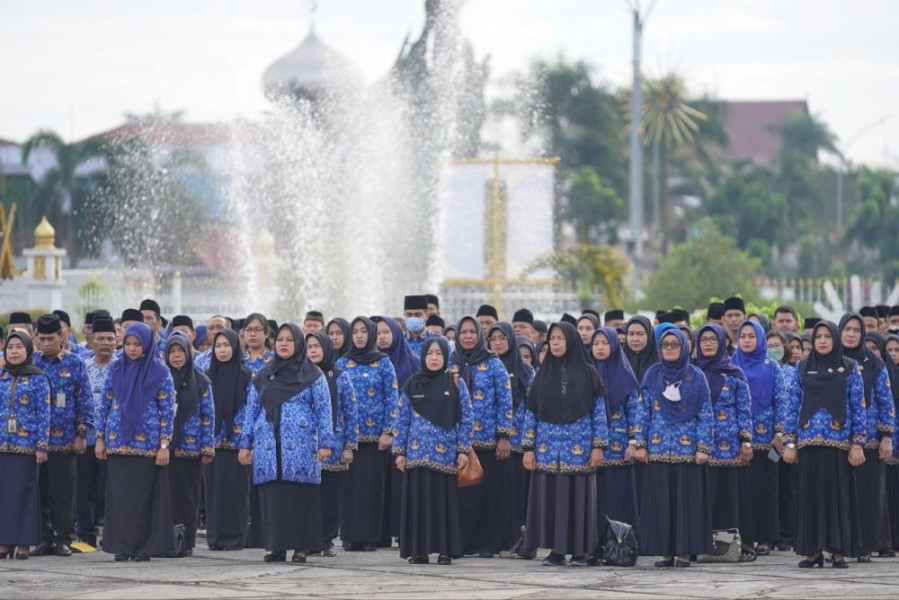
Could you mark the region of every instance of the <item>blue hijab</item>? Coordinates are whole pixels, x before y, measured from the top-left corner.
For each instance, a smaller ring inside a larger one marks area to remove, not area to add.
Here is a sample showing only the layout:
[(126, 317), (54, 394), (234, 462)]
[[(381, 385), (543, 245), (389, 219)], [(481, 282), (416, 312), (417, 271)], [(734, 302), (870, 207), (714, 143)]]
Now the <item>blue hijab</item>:
[[(604, 360), (599, 360), (594, 357), (591, 350), (590, 356), (592, 363), (598, 371), (607, 391), (607, 408), (616, 409), (625, 403), (628, 397), (638, 386), (638, 382), (619, 342), (616, 329), (607, 327), (599, 327), (593, 335), (594, 342), (598, 335), (602, 335), (608, 340), (610, 347), (610, 357)], [(610, 418), (611, 411), (607, 411), (607, 417)]]
[(777, 365), (768, 358), (766, 334), (762, 325), (754, 321), (744, 321), (738, 329), (738, 335), (747, 326), (754, 328), (757, 338), (757, 344), (755, 350), (748, 354), (741, 350), (738, 339), (735, 355), (732, 362), (744, 372), (750, 386), (752, 414), (756, 415), (759, 411), (771, 407), (774, 390), (774, 381)]
[(157, 395), (163, 386), (166, 379), (170, 377), (168, 368), (159, 356), (151, 328), (144, 323), (136, 322), (129, 326), (125, 332), (124, 341), (130, 336), (136, 337), (143, 349), (143, 356), (132, 361), (124, 352), (120, 359), (114, 362), (109, 375), (111, 379), (114, 396), (122, 407), (122, 434), (125, 441), (129, 440), (133, 434), (143, 429), (143, 415), (150, 403), (156, 401)]
[(384, 322), (389, 328), (392, 334), (393, 341), (390, 347), (385, 350), (396, 371), (397, 382), (401, 390), (409, 378), (420, 370), (420, 357), (409, 348), (404, 335), (398, 324), (393, 318), (383, 316), (379, 316), (374, 319), (377, 322)]
[[(734, 365), (727, 351), (727, 341), (725, 331), (720, 325), (713, 323), (708, 323), (701, 328), (696, 336), (697, 357), (694, 362), (695, 366), (702, 370), (708, 380), (712, 401), (718, 400), (724, 385), (724, 376), (731, 376), (746, 381), (746, 377), (740, 368)], [(702, 348), (700, 342), (703, 333), (709, 331), (715, 332), (718, 342), (718, 347), (716, 355), (712, 357), (707, 357), (702, 354)]]
[[(708, 386), (705, 378), (699, 369), (691, 365), (689, 349), (685, 334), (674, 326), (660, 333), (659, 362), (651, 366), (644, 377), (642, 387), (649, 389), (657, 399), (666, 422), (671, 424), (685, 422), (695, 418), (701, 408)], [(674, 337), (681, 345), (679, 356), (674, 362), (664, 360), (661, 347), (662, 340)], [(667, 388), (679, 392), (680, 400), (667, 398), (664, 394)]]
[(663, 333), (669, 330), (678, 329), (674, 324), (670, 323), (660, 323), (654, 330), (654, 332), (657, 348), (661, 340)]

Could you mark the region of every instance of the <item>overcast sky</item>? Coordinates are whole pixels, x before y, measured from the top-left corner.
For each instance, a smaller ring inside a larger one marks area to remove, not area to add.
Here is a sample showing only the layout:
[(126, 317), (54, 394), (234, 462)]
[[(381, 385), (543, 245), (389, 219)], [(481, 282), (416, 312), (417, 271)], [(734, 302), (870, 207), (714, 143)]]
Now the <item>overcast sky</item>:
[[(225, 120), (238, 115), (253, 119), (265, 106), (259, 79), (267, 65), (300, 42), (309, 28), (308, 2), (301, 0), (0, 0), (0, 137), (21, 141), (42, 126), (53, 128), (69, 139), (77, 139), (119, 125), (125, 112), (149, 112), (157, 102), (164, 110), (184, 109), (189, 122)], [(649, 76), (680, 70), (695, 93), (709, 92), (722, 99), (808, 99), (812, 112), (825, 119), (844, 144), (868, 124), (890, 114), (890, 119), (858, 136), (847, 151), (853, 161), (899, 168), (899, 0), (659, 0), (645, 28), (644, 70)], [(631, 23), (626, 0), (469, 0), (462, 12), (462, 27), (480, 57), (489, 54), (495, 77), (523, 67), (535, 56), (565, 55), (595, 63), (601, 76), (614, 85), (626, 85), (630, 79)], [(420, 31), (424, 12), (424, 0), (320, 0), (315, 19), (319, 37), (355, 62), (370, 82), (390, 68), (407, 33)]]

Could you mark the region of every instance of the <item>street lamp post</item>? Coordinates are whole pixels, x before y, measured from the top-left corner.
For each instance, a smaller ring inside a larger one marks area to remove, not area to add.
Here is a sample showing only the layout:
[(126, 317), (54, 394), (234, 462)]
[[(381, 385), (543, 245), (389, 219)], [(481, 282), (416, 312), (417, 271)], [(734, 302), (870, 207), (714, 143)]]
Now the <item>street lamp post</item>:
[(856, 141), (864, 134), (881, 125), (888, 121), (891, 115), (887, 114), (863, 126), (850, 137), (840, 150), (839, 156), (840, 160), (837, 176), (836, 215), (836, 225), (837, 235), (841, 237), (844, 223), (844, 172), (848, 164), (846, 155), (851, 145)]

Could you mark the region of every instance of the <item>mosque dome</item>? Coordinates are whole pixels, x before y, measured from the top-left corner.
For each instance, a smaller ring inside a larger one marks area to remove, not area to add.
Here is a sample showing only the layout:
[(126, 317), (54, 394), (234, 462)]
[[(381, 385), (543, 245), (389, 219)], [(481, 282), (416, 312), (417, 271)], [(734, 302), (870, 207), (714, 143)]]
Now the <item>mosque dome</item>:
[(273, 99), (288, 95), (315, 101), (323, 95), (336, 90), (351, 89), (361, 84), (361, 78), (354, 64), (322, 41), (312, 28), (309, 33), (299, 46), (278, 59), (267, 68), (263, 76), (263, 87), (267, 96)]
[(52, 249), (55, 245), (55, 230), (45, 216), (44, 216), (34, 231), (35, 243), (35, 247), (39, 249)]

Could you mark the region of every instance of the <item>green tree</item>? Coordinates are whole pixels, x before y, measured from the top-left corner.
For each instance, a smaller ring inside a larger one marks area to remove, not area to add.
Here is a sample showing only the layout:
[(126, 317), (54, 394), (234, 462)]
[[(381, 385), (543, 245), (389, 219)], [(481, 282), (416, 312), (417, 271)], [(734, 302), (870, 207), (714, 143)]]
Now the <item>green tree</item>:
[(624, 254), (615, 248), (607, 245), (600, 246), (587, 244), (580, 244), (574, 247), (536, 257), (521, 274), (522, 279), (535, 272), (544, 269), (550, 269), (561, 279), (577, 291), (582, 308), (588, 308), (595, 306), (597, 298), (608, 307), (620, 307), (628, 292), (625, 281), (631, 268), (630, 262)]
[(863, 247), (876, 251), (880, 259), (880, 270), (887, 282), (899, 278), (899, 203), (899, 188), (896, 181), (896, 173), (889, 171), (863, 169), (859, 176), (859, 187), (860, 201), (851, 214), (845, 240), (849, 242), (854, 242)]
[(604, 235), (612, 245), (617, 243), (617, 230), (614, 225), (626, 216), (626, 206), (624, 201), (611, 186), (605, 186), (592, 166), (583, 166), (571, 177), (571, 184), (567, 194), (567, 204), (564, 211), (564, 217), (575, 225), (578, 242), (584, 244), (598, 240)]
[(34, 227), (42, 216), (47, 216), (57, 230), (59, 239), (68, 252), (73, 264), (85, 253), (93, 249), (77, 234), (93, 218), (84, 207), (90, 192), (86, 179), (76, 176), (76, 169), (85, 162), (100, 155), (101, 142), (93, 139), (75, 144), (68, 144), (53, 130), (41, 129), (23, 143), (21, 151), (21, 160), (25, 165), (35, 149), (43, 147), (52, 149), (57, 164), (43, 176), (27, 206), (22, 207), (26, 226)]
[(696, 239), (675, 246), (661, 260), (658, 268), (649, 278), (646, 288), (646, 305), (657, 307), (683, 306), (689, 309), (704, 307), (712, 297), (727, 297), (739, 292), (744, 298), (751, 298), (756, 294), (750, 278), (759, 271), (759, 261), (737, 247), (734, 239), (720, 233), (711, 221), (706, 220), (698, 223), (699, 235)]

